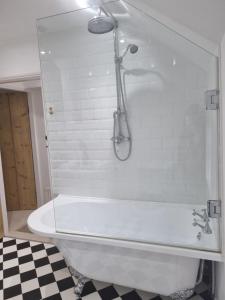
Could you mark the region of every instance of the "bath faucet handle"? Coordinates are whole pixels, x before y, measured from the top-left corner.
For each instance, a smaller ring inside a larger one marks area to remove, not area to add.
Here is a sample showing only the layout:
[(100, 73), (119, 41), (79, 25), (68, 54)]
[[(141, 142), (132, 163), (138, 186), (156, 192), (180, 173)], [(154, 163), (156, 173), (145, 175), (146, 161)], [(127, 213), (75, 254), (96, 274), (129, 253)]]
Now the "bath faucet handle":
[(209, 221), (209, 219), (208, 214), (206, 209), (204, 209), (200, 210), (204, 213), (202, 214), (201, 214), (195, 209), (193, 209), (192, 215), (194, 216), (198, 216), (205, 222)]
[(197, 223), (199, 222), (195, 219), (194, 219), (192, 224), (194, 227), (198, 227), (197, 226), (201, 228), (203, 230), (201, 231), (205, 233), (205, 226), (200, 224), (201, 223)]
[(209, 217), (207, 211), (207, 209), (202, 209), (203, 215), (203, 219), (205, 222), (209, 221)]
[(205, 224), (205, 228), (204, 228), (203, 232), (207, 234), (212, 234), (213, 232), (209, 224), (209, 219), (208, 219)]
[(195, 228), (197, 226), (201, 228), (203, 233), (208, 234), (212, 234), (212, 230), (209, 224), (209, 218), (207, 221), (206, 220), (204, 225), (202, 225), (199, 223), (198, 222), (196, 219), (194, 219), (192, 224)]

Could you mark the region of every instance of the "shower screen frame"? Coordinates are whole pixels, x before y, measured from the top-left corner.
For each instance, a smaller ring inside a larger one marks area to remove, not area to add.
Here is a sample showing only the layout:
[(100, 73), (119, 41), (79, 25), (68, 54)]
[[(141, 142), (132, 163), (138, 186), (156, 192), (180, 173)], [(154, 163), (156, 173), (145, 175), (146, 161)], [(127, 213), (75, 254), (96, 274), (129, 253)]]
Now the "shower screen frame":
[[(196, 257), (211, 259), (221, 261), (222, 257), (220, 252), (203, 251), (198, 249), (185, 249), (178, 247), (167, 245), (157, 245), (153, 243), (150, 242), (147, 246), (146, 244), (145, 247), (153, 249), (157, 252), (166, 253), (176, 254), (181, 255)], [(218, 75), (216, 74), (214, 78), (215, 82), (213, 83), (213, 87), (217, 88), (218, 84)], [(48, 118), (47, 114), (48, 114), (49, 107), (46, 107), (45, 111), (46, 127), (47, 129)], [(217, 200), (216, 198), (220, 199), (220, 197), (218, 193), (220, 190), (218, 187), (217, 193), (218, 197), (212, 196), (212, 199), (207, 199), (210, 200)], [(221, 176), (218, 174), (219, 170), (219, 169), (213, 171), (213, 173), (217, 172), (218, 178), (217, 176), (218, 182), (217, 184), (219, 184), (219, 180), (221, 180)], [(212, 151), (218, 155), (219, 155), (219, 150), (214, 147), (213, 147)], [(215, 64), (218, 64), (219, 57), (215, 57)], [(111, 1), (106, 4), (121, 2), (123, 1)], [(216, 145), (218, 145), (220, 139), (218, 134)], [(217, 125), (220, 123), (218, 118), (216, 121)], [(221, 112), (221, 110), (217, 111), (218, 116)], [(42, 49), (39, 41), (40, 52)], [(215, 131), (219, 134), (222, 133), (219, 131)], [(93, 236), (93, 237), (94, 239), (99, 237)], [(222, 218), (218, 221), (222, 222)], [(220, 239), (222, 239), (221, 234), (220, 235)], [(93, 9), (91, 8), (84, 8), (87, 9)], [(54, 189), (52, 188), (53, 193), (54, 193)], [(127, 3), (127, 0), (123, 2)], [(220, 226), (221, 229), (224, 226)], [(42, 19), (38, 21), (41, 22)], [(52, 184), (52, 179), (51, 181), (51, 186)], [(45, 98), (45, 94), (44, 92), (44, 96)], [(130, 242), (134, 242), (136, 241), (132, 241)], [(155, 21), (159, 22), (158, 20)], [(168, 26), (164, 26), (167, 27), (168, 29)], [(215, 119), (214, 121), (211, 122), (215, 122)]]

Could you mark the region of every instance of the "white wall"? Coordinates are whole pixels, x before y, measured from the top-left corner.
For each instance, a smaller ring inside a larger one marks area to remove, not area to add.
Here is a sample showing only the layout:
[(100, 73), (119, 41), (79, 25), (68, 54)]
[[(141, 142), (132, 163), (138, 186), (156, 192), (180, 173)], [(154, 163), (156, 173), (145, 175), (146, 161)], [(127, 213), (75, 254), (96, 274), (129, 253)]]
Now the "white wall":
[[(205, 165), (206, 161), (205, 145), (206, 128), (204, 91), (213, 87), (211, 77), (214, 58), (206, 52), (183, 39), (152, 20), (145, 18), (135, 10), (130, 10), (132, 17), (126, 21), (121, 17), (120, 27), (125, 43), (121, 43), (121, 50), (129, 43), (139, 44), (139, 52), (134, 55), (128, 54), (124, 61), (124, 67), (135, 73), (126, 76), (129, 115), (133, 139), (133, 150), (131, 158), (125, 163), (118, 162), (114, 156), (111, 142), (113, 123), (112, 117), (116, 104), (116, 93), (114, 69), (112, 34), (97, 36), (88, 34), (86, 24), (91, 15), (79, 12), (66, 17), (62, 16), (45, 21), (39, 25), (54, 31), (54, 26), (61, 22), (59, 27), (74, 26), (73, 30), (58, 31), (54, 33), (40, 35), (42, 48), (47, 54), (42, 56), (43, 78), (43, 92), (47, 103), (46, 108), (53, 107), (54, 115), (47, 114), (53, 186), (54, 193), (62, 193), (93, 196), (103, 196), (128, 199), (191, 203), (206, 203), (208, 196)], [(151, 28), (151, 32), (142, 29)]]
[[(1, 34), (0, 39), (0, 81), (10, 77), (38, 74), (40, 73), (40, 68), (38, 44), (36, 29), (36, 19), (79, 9), (89, 6), (89, 1), (92, 6), (100, 0), (22, 0), (18, 1), (10, 0), (1, 0), (0, 21)], [(105, 0), (106, 3), (109, 0)]]
[[(21, 0), (17, 2), (13, 0), (1, 0), (0, 21), (1, 34), (0, 41), (0, 81), (8, 77), (12, 77), (20, 75), (33, 74), (40, 73), (38, 50), (38, 44), (36, 34), (36, 19), (70, 11), (89, 6), (90, 4), (102, 2), (99, 0)], [(168, 5), (165, 1), (141, 0), (137, 1), (133, 0), (126, 0), (127, 2), (139, 7), (148, 12), (172, 28), (192, 39), (196, 43), (208, 48), (213, 51), (216, 51), (221, 35), (221, 31), (224, 27), (223, 8), (225, 4), (220, 0), (213, 1), (205, 0), (198, 1), (195, 5), (189, 1), (174, 0)]]
[(16, 43), (9, 43), (0, 47), (0, 66), (1, 64), (0, 73), (0, 81), (6, 79), (4, 78), (12, 77), (28, 75), (39, 74), (40, 72), (40, 68), (39, 55), (36, 36), (31, 38), (15, 42)]
[(45, 0), (41, 1), (31, 0), (28, 1), (24, 0), (16, 2), (9, 0), (1, 0), (0, 25), (2, 31), (0, 39), (0, 81), (6, 79), (4, 78), (19, 76), (38, 74), (40, 73), (40, 68), (38, 44), (36, 32), (36, 19), (39, 18), (81, 8), (74, 0)]

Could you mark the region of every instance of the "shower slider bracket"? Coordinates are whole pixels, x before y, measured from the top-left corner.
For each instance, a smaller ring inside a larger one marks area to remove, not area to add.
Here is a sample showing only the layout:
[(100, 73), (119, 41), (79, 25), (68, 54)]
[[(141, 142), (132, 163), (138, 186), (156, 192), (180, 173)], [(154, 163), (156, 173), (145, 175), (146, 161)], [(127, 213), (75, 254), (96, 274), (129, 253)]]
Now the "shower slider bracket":
[(206, 105), (206, 109), (209, 110), (218, 110), (219, 108), (219, 90), (215, 89), (216, 90), (209, 90), (205, 92)]

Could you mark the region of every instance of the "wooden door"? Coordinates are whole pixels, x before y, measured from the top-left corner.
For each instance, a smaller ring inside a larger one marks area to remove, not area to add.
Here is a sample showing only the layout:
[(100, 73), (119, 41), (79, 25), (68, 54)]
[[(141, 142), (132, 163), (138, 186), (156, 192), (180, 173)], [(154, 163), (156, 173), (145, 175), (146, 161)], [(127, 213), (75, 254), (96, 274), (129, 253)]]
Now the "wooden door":
[[(5, 187), (8, 185), (8, 191), (6, 187), (6, 201), (8, 210), (21, 210), (34, 209), (37, 207), (35, 181), (33, 163), (32, 149), (30, 129), (29, 113), (27, 97), (26, 93), (18, 92), (12, 92), (14, 93), (1, 94), (5, 102), (5, 110), (9, 113), (4, 115), (6, 120), (2, 126), (4, 129), (2, 130), (12, 142), (12, 150), (14, 158), (14, 165), (16, 176), (16, 180), (9, 180), (7, 177), (9, 169), (7, 164), (5, 168), (4, 157), (8, 155), (4, 149), (2, 156), (3, 160), (3, 168)], [(12, 199), (13, 198), (9, 196), (12, 191), (16, 193), (16, 197)], [(1, 118), (1, 111), (0, 113), (0, 120)], [(8, 128), (5, 124), (8, 124)], [(11, 135), (9, 134), (11, 129)], [(12, 172), (10, 174), (12, 178)], [(7, 135), (6, 133), (7, 128)]]
[(14, 150), (16, 163), (17, 179), (17, 183), (18, 191), (20, 202), (20, 209), (26, 210), (27, 209), (34, 209), (37, 207), (36, 200), (36, 193), (34, 171), (33, 164), (33, 160), (31, 138), (29, 116), (28, 102), (26, 93), (20, 93), (16, 92), (9, 94), (9, 103), (11, 115), (11, 120), (12, 130), (14, 145)]
[(6, 198), (6, 202), (8, 210), (16, 210), (20, 209), (20, 202), (18, 194), (17, 183), (17, 178), (15, 158), (13, 138), (12, 131), (11, 122), (11, 118), (9, 104), (8, 95), (6, 94), (0, 93), (0, 147), (2, 158), (2, 165), (3, 169), (4, 179)]

